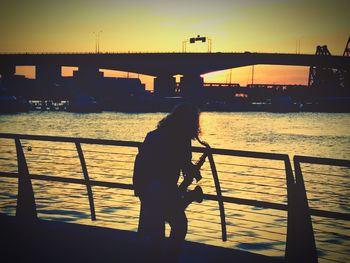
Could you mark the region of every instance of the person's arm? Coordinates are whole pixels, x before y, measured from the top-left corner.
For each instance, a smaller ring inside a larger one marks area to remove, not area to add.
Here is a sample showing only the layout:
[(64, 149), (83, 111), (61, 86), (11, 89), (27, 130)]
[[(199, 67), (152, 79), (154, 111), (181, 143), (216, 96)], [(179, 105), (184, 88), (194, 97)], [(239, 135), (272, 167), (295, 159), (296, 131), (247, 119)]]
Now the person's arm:
[(184, 176), (184, 180), (180, 185), (179, 190), (181, 191), (185, 191), (189, 185), (193, 182), (193, 180), (199, 172), (199, 171), (196, 166), (192, 162), (192, 158), (191, 141), (189, 141), (186, 146), (183, 160), (182, 171)]

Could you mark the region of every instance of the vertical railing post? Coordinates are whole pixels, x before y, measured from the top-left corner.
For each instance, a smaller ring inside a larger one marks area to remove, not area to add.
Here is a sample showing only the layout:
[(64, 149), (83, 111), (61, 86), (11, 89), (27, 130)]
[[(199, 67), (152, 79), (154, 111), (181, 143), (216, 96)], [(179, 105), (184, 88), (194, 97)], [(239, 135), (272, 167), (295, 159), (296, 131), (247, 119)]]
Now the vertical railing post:
[(91, 220), (96, 220), (96, 217), (94, 203), (92, 188), (91, 187), (88, 173), (87, 169), (86, 164), (81, 146), (79, 142), (77, 142), (75, 143), (81, 164), (82, 169), (84, 177), (87, 190), (90, 208), (91, 216)]
[(207, 149), (208, 153), (208, 158), (210, 165), (213, 177), (216, 190), (217, 194), (218, 202), (219, 206), (221, 223), (222, 233), (222, 240), (224, 241), (228, 240), (227, 239), (226, 222), (225, 217), (224, 203), (223, 202), (221, 189), (219, 179), (216, 168), (212, 153), (210, 148), (208, 147), (210, 149)]
[(16, 212), (16, 216), (25, 219), (33, 220), (31, 219), (37, 219), (37, 216), (35, 199), (28, 168), (22, 146), (19, 138), (15, 138), (16, 151), (17, 155), (18, 171), (19, 175), (18, 180), (18, 192)]
[(297, 262), (308, 262), (312, 263), (314, 262), (318, 262), (317, 251), (316, 247), (314, 234), (310, 212), (308, 202), (307, 195), (299, 159), (297, 156), (294, 156), (293, 162), (294, 162), (295, 175), (296, 179), (296, 193), (295, 197), (296, 197), (297, 208), (296, 215), (297, 213), (296, 221), (298, 237), (298, 254), (303, 257)]
[(287, 219), (287, 233), (286, 240), (285, 257), (286, 261), (291, 263), (294, 262), (298, 262), (296, 259), (298, 252), (298, 242), (296, 233), (297, 231), (296, 219), (295, 218), (297, 215), (296, 211), (297, 211), (296, 205), (295, 190), (295, 182), (292, 168), (288, 154), (284, 160), (286, 176), (287, 194), (287, 202), (288, 206)]

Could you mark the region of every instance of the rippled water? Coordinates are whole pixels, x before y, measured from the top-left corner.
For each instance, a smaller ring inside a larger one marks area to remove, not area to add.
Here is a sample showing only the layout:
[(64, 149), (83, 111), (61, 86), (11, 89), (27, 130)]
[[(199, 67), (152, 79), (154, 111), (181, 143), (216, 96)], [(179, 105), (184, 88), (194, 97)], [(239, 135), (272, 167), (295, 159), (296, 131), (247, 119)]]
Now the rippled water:
[[(350, 114), (297, 113), (293, 114), (251, 113), (203, 113), (201, 119), (204, 140), (208, 141), (212, 147), (241, 150), (284, 153), (290, 156), (299, 155), (326, 157), (341, 159), (350, 159)], [(274, 210), (245, 205), (225, 204), (228, 235), (228, 241), (222, 243), (219, 212), (216, 201), (205, 201), (200, 204), (193, 204), (188, 208), (189, 226), (188, 240), (241, 249), (268, 255), (283, 256), (285, 247), (287, 216), (285, 211)], [(39, 218), (51, 219), (112, 227), (136, 231), (137, 227), (139, 203), (129, 190), (93, 187), (97, 221), (91, 222), (88, 199), (85, 186), (81, 185), (33, 180), (33, 185)], [(98, 114), (78, 114), (62, 112), (33, 112), (21, 114), (0, 116), (0, 132), (30, 134), (97, 138), (134, 141), (142, 141), (146, 133), (154, 128), (164, 113), (135, 114), (112, 113), (106, 112)], [(287, 204), (286, 189), (286, 178), (283, 162), (239, 157), (214, 155), (224, 195), (233, 197)], [(349, 213), (349, 183), (350, 173), (348, 169), (316, 165), (303, 165), (302, 169), (307, 190), (310, 207), (325, 210)], [(75, 178), (83, 178), (80, 164), (74, 144), (31, 141), (23, 142), (30, 173)], [(82, 145), (90, 177), (93, 180), (130, 183), (134, 158), (137, 149), (128, 147)], [(350, 234), (350, 226), (348, 222), (340, 220), (331, 220), (320, 217), (312, 217), (320, 261), (334, 261), (345, 262), (349, 258)], [(17, 180), (8, 178), (0, 178), (0, 212), (15, 214)], [(0, 139), (0, 171), (17, 171), (14, 142), (10, 140)], [(205, 164), (202, 170), (203, 179), (199, 182), (206, 193), (215, 193), (209, 165)], [(199, 157), (195, 154), (194, 159)]]

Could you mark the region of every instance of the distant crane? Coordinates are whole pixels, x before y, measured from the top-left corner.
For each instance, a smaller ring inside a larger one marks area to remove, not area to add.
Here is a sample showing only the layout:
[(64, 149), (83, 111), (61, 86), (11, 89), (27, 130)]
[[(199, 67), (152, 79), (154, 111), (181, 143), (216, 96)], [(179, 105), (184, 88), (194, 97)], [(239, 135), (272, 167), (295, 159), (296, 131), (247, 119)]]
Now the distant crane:
[[(308, 87), (316, 90), (316, 87), (318, 93), (325, 95), (344, 95), (345, 93), (350, 96), (349, 75), (350, 72), (346, 69), (338, 69), (330, 68), (315, 66), (310, 66), (309, 76)], [(332, 56), (326, 45), (322, 46), (317, 46), (315, 55), (320, 56)], [(343, 56), (350, 56), (350, 36), (343, 52)]]

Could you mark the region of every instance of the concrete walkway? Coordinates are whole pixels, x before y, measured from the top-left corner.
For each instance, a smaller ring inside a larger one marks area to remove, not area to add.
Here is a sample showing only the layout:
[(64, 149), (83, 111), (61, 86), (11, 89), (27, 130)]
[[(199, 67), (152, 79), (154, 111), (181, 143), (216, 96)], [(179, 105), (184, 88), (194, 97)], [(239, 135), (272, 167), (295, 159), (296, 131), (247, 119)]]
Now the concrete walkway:
[[(60, 262), (64, 263), (73, 262), (96, 262), (156, 262), (146, 258), (145, 243), (140, 240), (135, 232), (126, 231), (107, 228), (60, 222), (39, 220), (32, 223), (10, 216), (0, 214), (0, 243), (1, 257), (6, 260), (1, 262), (34, 262)], [(249, 263), (256, 262), (262, 263), (281, 262), (280, 260), (273, 258), (238, 250), (224, 248), (186, 241), (184, 245), (180, 259), (180, 263), (191, 262), (198, 262), (202, 263), (209, 262), (245, 262)], [(163, 263), (169, 260), (162, 260)]]

